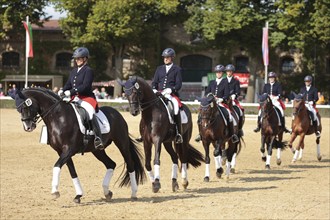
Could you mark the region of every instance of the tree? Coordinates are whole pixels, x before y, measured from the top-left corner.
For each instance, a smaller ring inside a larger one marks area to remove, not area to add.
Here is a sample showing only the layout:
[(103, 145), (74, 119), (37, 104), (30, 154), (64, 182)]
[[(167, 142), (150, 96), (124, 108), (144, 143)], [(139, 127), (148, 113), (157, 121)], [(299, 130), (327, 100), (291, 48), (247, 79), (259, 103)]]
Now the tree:
[(41, 19), (47, 20), (49, 19), (43, 9), (49, 2), (49, 0), (1, 0), (0, 23), (0, 39), (5, 39), (10, 31), (15, 30), (19, 27), (23, 28), (22, 21), (26, 21), (26, 16), (29, 16), (29, 21), (40, 26), (41, 26), (43, 21)]

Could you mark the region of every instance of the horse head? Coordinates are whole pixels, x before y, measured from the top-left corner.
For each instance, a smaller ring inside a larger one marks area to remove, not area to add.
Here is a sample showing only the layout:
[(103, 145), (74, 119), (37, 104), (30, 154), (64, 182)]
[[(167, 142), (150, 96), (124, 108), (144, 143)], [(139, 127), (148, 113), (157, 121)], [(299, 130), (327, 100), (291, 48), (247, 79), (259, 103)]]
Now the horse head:
[(18, 91), (15, 96), (15, 103), (17, 110), (21, 115), (21, 122), (22, 120), (24, 130), (28, 132), (32, 132), (36, 127), (36, 123), (39, 117), (38, 115), (39, 109), (39, 107), (36, 101), (32, 98), (28, 98), (20, 91)]
[(204, 97), (200, 100), (199, 117), (199, 123), (205, 128), (209, 126), (215, 118), (216, 117), (215, 114), (217, 111), (217, 106), (215, 97), (213, 94), (209, 94), (205, 97)]
[(305, 107), (304, 103), (305, 103), (304, 96), (305, 95), (300, 93), (298, 94), (294, 93), (296, 92), (292, 92), (292, 93), (294, 96), (292, 112), (293, 115), (298, 115), (300, 111), (301, 111), (303, 107)]
[(261, 108), (261, 111), (267, 114), (272, 108), (273, 106), (272, 101), (270, 97), (267, 93), (265, 93), (261, 95), (258, 95), (260, 108)]
[(129, 102), (130, 108), (130, 112), (133, 116), (137, 116), (140, 112), (140, 104), (141, 96), (140, 85), (138, 81), (137, 77), (132, 77), (123, 84), (125, 94)]

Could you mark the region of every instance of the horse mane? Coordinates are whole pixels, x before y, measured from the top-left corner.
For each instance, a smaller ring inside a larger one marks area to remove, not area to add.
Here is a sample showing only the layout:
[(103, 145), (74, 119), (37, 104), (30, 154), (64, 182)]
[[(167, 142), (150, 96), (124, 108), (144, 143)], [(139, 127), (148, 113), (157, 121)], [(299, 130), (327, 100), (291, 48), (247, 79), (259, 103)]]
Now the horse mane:
[(53, 100), (56, 101), (60, 100), (60, 97), (51, 90), (43, 87), (39, 87), (37, 88), (29, 88), (23, 89), (23, 91), (21, 92), (28, 91), (33, 91), (37, 92), (44, 93)]

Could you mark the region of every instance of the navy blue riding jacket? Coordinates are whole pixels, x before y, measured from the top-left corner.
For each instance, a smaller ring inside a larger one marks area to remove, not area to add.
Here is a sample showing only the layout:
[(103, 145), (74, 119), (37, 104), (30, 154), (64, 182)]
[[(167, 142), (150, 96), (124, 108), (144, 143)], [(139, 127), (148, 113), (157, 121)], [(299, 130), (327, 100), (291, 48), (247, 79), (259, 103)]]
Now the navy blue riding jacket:
[(313, 101), (315, 105), (319, 98), (318, 97), (318, 92), (316, 88), (312, 86), (310, 88), (308, 92), (306, 86), (303, 87), (301, 87), (300, 92), (302, 94), (304, 94), (304, 99), (307, 101)]
[(230, 83), (227, 76), (227, 80), (229, 88), (229, 96), (231, 96), (233, 94), (237, 95), (236, 96), (236, 100), (240, 94), (240, 84), (239, 80), (238, 80), (233, 77), (232, 76)]
[(173, 93), (177, 96), (179, 96), (178, 91), (181, 89), (182, 85), (182, 69), (178, 66), (174, 64), (173, 65), (166, 74), (166, 66), (164, 65), (158, 66), (155, 72), (154, 77), (152, 83), (152, 88), (157, 90), (160, 91), (164, 90), (166, 88), (171, 88)]
[(269, 95), (277, 96), (281, 96), (282, 92), (282, 87), (280, 83), (276, 81), (273, 85), (272, 87), (270, 83), (265, 84), (263, 89), (263, 93), (267, 93)]
[(77, 95), (95, 98), (95, 96), (92, 90), (92, 83), (94, 78), (93, 71), (88, 65), (84, 65), (80, 70), (81, 71), (77, 72), (78, 68), (74, 68), (71, 72), (68, 80), (64, 86), (62, 91), (70, 90), (72, 96)]
[(227, 78), (223, 78), (217, 86), (217, 84), (216, 80), (211, 80), (205, 92), (206, 95), (210, 93), (214, 94), (216, 97), (221, 98), (225, 100), (227, 100), (229, 96), (229, 88)]

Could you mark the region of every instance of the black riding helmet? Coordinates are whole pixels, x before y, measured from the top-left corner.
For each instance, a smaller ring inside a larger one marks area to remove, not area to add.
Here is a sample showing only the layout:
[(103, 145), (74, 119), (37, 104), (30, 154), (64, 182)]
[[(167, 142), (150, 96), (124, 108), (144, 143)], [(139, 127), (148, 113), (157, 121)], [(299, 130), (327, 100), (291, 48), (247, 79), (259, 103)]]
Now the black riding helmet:
[(83, 47), (80, 47), (76, 49), (73, 54), (72, 58), (76, 58), (87, 57), (88, 59), (89, 55), (89, 50), (87, 48)]

